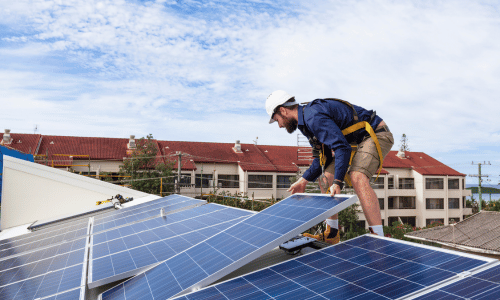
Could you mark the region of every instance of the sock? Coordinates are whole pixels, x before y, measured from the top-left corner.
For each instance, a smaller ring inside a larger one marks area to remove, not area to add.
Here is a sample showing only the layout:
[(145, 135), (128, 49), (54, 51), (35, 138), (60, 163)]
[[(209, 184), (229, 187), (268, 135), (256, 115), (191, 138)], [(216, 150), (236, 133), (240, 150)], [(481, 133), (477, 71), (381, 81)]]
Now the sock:
[(369, 229), (370, 227), (370, 232), (373, 233), (374, 233), (380, 236), (384, 236), (383, 227), (382, 225), (376, 225), (374, 226), (370, 226)]
[(338, 229), (338, 219), (336, 220), (330, 219), (326, 219), (325, 221), (327, 224), (328, 225), (332, 228)]
[(329, 225), (331, 229), (330, 228), (330, 232), (327, 238), (329, 239), (334, 238), (335, 238), (338, 232), (338, 218), (337, 220), (329, 219), (324, 220), (326, 221), (327, 225)]

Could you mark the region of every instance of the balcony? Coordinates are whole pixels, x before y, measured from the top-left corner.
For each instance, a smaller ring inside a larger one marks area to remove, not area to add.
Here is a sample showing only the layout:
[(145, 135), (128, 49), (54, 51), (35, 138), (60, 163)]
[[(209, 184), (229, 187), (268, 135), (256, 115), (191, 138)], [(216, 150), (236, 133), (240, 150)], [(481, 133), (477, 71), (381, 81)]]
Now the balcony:
[(389, 190), (388, 191), (387, 196), (411, 196), (415, 197), (416, 195), (416, 189), (391, 189)]

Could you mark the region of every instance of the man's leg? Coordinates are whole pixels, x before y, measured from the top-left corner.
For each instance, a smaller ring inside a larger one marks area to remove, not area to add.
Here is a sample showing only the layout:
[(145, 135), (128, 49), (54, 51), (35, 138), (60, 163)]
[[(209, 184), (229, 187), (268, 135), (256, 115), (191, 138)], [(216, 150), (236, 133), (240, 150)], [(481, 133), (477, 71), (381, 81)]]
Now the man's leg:
[[(336, 215), (331, 216), (325, 220), (327, 227), (324, 234), (324, 240), (332, 244), (335, 244), (339, 242), (339, 233), (338, 214), (334, 214)], [(334, 176), (334, 161), (327, 168), (328, 171), (324, 172), (327, 181), (325, 185), (320, 185), (321, 192), (324, 194), (327, 193), (327, 190), (324, 190), (323, 186), (329, 187), (333, 184)]]
[(366, 219), (369, 225), (373, 230), (377, 234), (383, 236), (383, 232), (382, 223), (379, 204), (378, 199), (374, 191), (370, 185), (370, 180), (364, 173), (353, 171), (350, 174), (352, 184), (355, 191), (358, 196), (360, 202)]

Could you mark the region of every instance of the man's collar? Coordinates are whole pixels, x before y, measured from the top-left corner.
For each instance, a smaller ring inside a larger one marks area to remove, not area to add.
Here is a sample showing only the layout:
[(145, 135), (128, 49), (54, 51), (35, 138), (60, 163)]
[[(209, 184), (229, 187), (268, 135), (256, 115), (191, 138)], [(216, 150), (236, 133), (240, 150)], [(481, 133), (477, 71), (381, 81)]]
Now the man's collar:
[(297, 109), (298, 109), (298, 126), (304, 126), (303, 110), (303, 106), (299, 105)]

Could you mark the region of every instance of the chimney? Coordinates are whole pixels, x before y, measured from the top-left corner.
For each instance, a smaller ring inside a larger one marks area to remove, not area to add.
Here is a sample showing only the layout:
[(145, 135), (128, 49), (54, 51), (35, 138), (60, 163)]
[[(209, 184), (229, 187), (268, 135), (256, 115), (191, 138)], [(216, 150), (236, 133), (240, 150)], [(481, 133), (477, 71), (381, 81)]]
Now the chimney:
[(407, 158), (405, 156), (405, 152), (403, 150), (399, 150), (397, 154), (395, 155), (398, 157), (402, 159), (403, 159)]
[(136, 147), (135, 139), (135, 135), (130, 135), (129, 143), (127, 144), (127, 148), (130, 149), (135, 149)]
[(242, 153), (241, 148), (240, 140), (236, 140), (236, 142), (233, 148), (233, 151), (236, 153)]
[(5, 132), (3, 136), (2, 143), (3, 144), (11, 144), (12, 140), (11, 136), (10, 135), (10, 131), (12, 130), (8, 129), (5, 129)]

